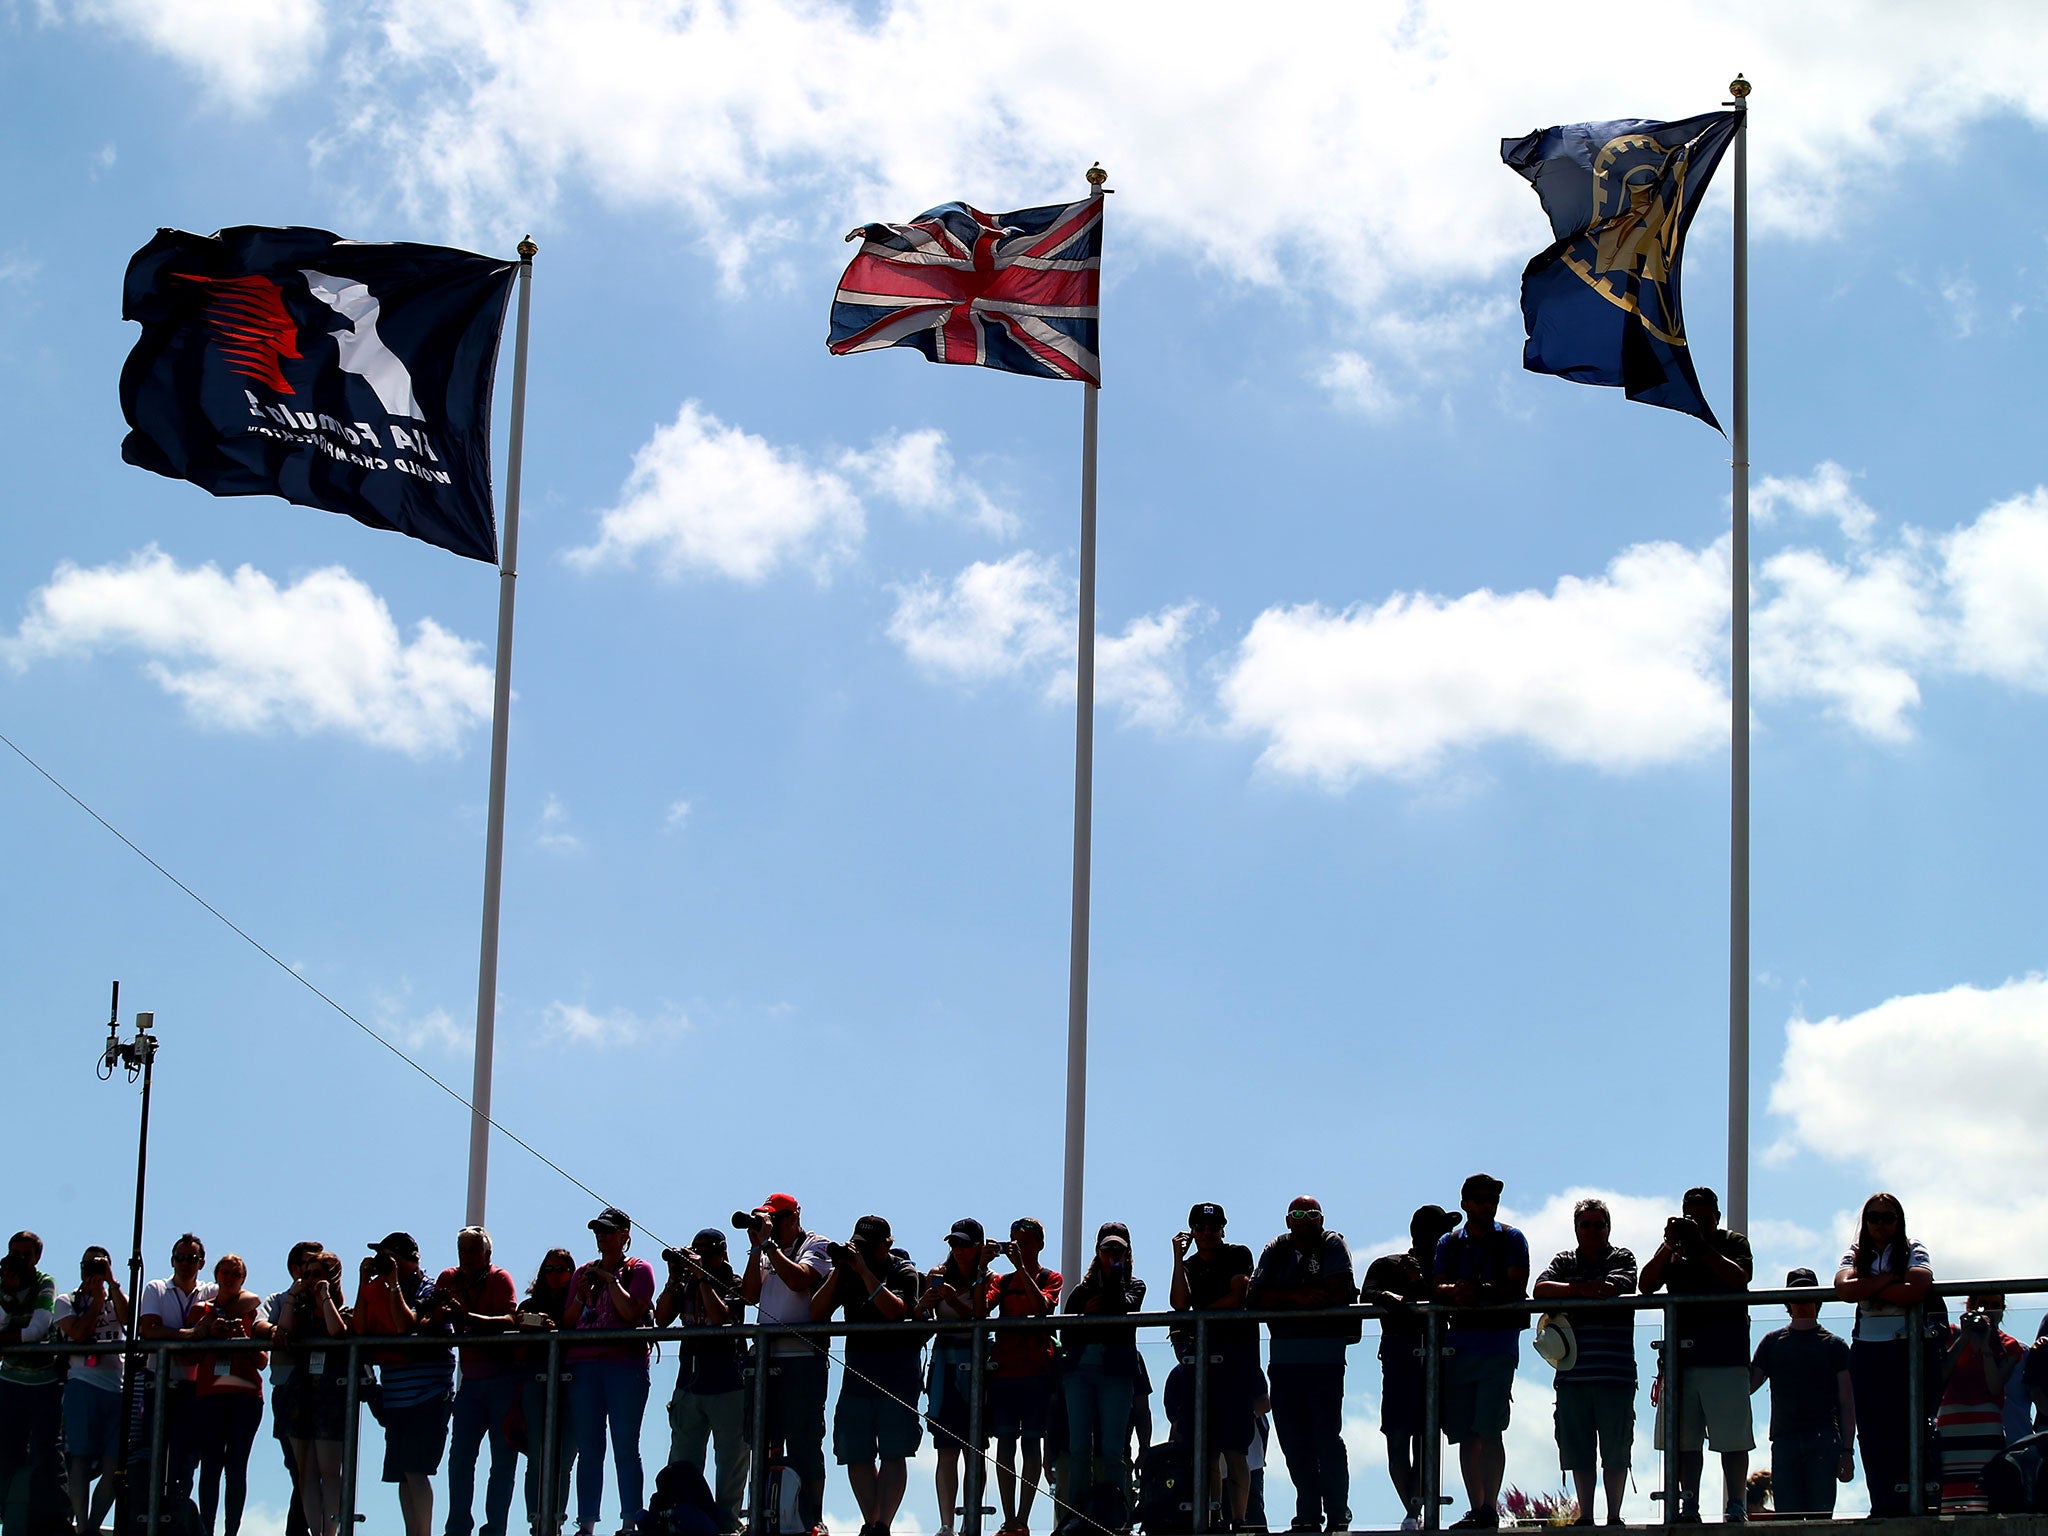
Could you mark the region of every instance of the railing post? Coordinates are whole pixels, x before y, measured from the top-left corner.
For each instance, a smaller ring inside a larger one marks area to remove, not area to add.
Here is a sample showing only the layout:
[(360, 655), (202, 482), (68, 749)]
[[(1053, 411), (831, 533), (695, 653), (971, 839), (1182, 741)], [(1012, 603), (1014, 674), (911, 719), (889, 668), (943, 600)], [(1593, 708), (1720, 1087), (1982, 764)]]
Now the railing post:
[[(1661, 1403), (1664, 1425), (1663, 1482), (1663, 1523), (1667, 1528), (1676, 1525), (1683, 1506), (1681, 1437), (1682, 1431), (1681, 1349), (1677, 1323), (1678, 1309), (1668, 1299), (1662, 1308), (1663, 1334), (1660, 1351), (1661, 1367)], [(1701, 1475), (1704, 1480), (1704, 1460)]]
[(359, 1345), (350, 1341), (344, 1353), (346, 1365), (343, 1456), (339, 1536), (350, 1536), (356, 1520), (357, 1469), (360, 1440), (359, 1424), (361, 1363)]
[(557, 1536), (565, 1519), (565, 1511), (559, 1489), (561, 1474), (558, 1424), (561, 1342), (559, 1333), (550, 1330), (546, 1343), (543, 1383), (542, 1443), (539, 1461), (539, 1494), (542, 1502), (534, 1517), (535, 1529), (533, 1536)]
[(155, 1355), (152, 1385), (153, 1407), (151, 1418), (151, 1438), (149, 1468), (148, 1517), (148, 1531), (154, 1536), (160, 1529), (168, 1408), (168, 1386), (172, 1367), (168, 1351), (159, 1347)]
[[(982, 1453), (988, 1338), (987, 1330), (978, 1325), (973, 1329), (970, 1351), (968, 1434), (964, 1479), (966, 1498), (966, 1509), (962, 1523), (963, 1536), (981, 1536), (987, 1460)], [(940, 1511), (940, 1523), (945, 1525), (945, 1511)]]
[(1424, 1372), (1423, 1455), (1419, 1471), (1422, 1481), (1421, 1525), (1424, 1530), (1435, 1531), (1441, 1529), (1441, 1363), (1444, 1352), (1442, 1312), (1432, 1303), (1426, 1303), (1424, 1310), (1424, 1336), (1421, 1348)]
[(751, 1536), (763, 1536), (772, 1528), (767, 1516), (768, 1447), (767, 1440), (769, 1377), (771, 1359), (767, 1327), (758, 1325), (754, 1330), (754, 1354), (752, 1367), (754, 1394), (752, 1403), (750, 1488), (748, 1530)]
[(1208, 1444), (1208, 1419), (1207, 1408), (1209, 1368), (1208, 1329), (1206, 1315), (1197, 1313), (1194, 1325), (1194, 1366), (1191, 1450), (1193, 1469), (1193, 1504), (1190, 1530), (1197, 1536), (1208, 1531), (1209, 1479), (1213, 1472), (1214, 1457)]
[(1907, 1359), (1907, 1410), (1909, 1419), (1907, 1513), (1915, 1516), (1922, 1514), (1925, 1504), (1925, 1475), (1924, 1458), (1926, 1437), (1925, 1384), (1926, 1327), (1924, 1302), (1914, 1302), (1908, 1306), (1906, 1334), (1909, 1352)]

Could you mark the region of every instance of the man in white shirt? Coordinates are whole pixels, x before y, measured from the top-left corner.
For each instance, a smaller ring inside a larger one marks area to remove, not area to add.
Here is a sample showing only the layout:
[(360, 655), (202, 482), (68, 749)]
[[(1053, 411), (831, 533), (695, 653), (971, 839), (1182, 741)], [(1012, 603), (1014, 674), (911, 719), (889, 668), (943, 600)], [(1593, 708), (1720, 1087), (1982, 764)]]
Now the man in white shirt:
[[(783, 1337), (770, 1343), (767, 1439), (783, 1441), (786, 1464), (798, 1475), (800, 1524), (813, 1536), (823, 1536), (822, 1507), (825, 1478), (824, 1443), (829, 1355), (804, 1337)], [(790, 1194), (777, 1192), (752, 1212), (749, 1256), (742, 1280), (742, 1300), (756, 1307), (760, 1324), (795, 1326), (810, 1323), (810, 1296), (832, 1269), (825, 1238), (804, 1230), (799, 1202)]]
[[(62, 1395), (69, 1490), (75, 1523), (82, 1533), (97, 1532), (115, 1498), (119, 1483), (112, 1475), (119, 1455), (122, 1346), (131, 1303), (114, 1278), (109, 1251), (93, 1245), (82, 1254), (78, 1289), (56, 1297), (53, 1328), (66, 1341), (92, 1346), (85, 1352), (71, 1356)], [(91, 1487), (95, 1475), (100, 1479), (97, 1491)]]
[[(197, 1304), (214, 1299), (218, 1286), (199, 1279), (207, 1252), (201, 1239), (186, 1232), (172, 1246), (172, 1275), (147, 1282), (137, 1308), (137, 1333), (142, 1340), (189, 1340), (198, 1336), (189, 1318)], [(174, 1362), (169, 1369), (166, 1396), (166, 1435), (165, 1492), (172, 1500), (190, 1496), (199, 1453), (194, 1395), (199, 1359), (195, 1353)], [(156, 1395), (151, 1390), (144, 1399), (153, 1404)]]

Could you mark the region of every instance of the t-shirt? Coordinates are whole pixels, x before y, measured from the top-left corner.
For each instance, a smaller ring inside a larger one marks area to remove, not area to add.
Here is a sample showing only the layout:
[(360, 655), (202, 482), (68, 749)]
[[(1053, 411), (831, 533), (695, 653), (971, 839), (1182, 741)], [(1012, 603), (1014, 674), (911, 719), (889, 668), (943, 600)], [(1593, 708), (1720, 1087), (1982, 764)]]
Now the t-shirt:
[[(1852, 1338), (1861, 1342), (1888, 1342), (1904, 1337), (1907, 1325), (1907, 1308), (1903, 1304), (1872, 1300), (1858, 1302)], [(1869, 1277), (1903, 1278), (1904, 1270), (1895, 1273), (1892, 1267), (1892, 1250), (1889, 1245), (1877, 1255), (1870, 1267)], [(1919, 1242), (1909, 1242), (1905, 1270), (1923, 1266), (1932, 1272), (1927, 1250)], [(1853, 1248), (1842, 1256), (1837, 1268), (1857, 1272), (1857, 1253)]]
[[(457, 1266), (443, 1270), (436, 1280), (434, 1289), (453, 1299), (462, 1310), (478, 1315), (503, 1317), (512, 1313), (517, 1307), (516, 1285), (508, 1271), (492, 1265), (474, 1275)], [(504, 1348), (491, 1349), (465, 1345), (457, 1352), (464, 1380), (489, 1378), (514, 1373), (519, 1369), (512, 1350)], [(454, 1325), (458, 1334), (469, 1331), (459, 1322)]]
[[(204, 1397), (244, 1395), (260, 1401), (262, 1395), (260, 1353), (243, 1350), (220, 1350), (199, 1356), (196, 1384), (197, 1395)], [(205, 1302), (193, 1308), (192, 1324), (203, 1328), (211, 1322), (216, 1310), (215, 1302)], [(260, 1303), (258, 1312), (250, 1317), (260, 1316)]]
[[(763, 1252), (754, 1259), (762, 1269), (756, 1321), (767, 1326), (799, 1326), (810, 1322), (809, 1294), (795, 1291), (781, 1279), (767, 1253)], [(784, 1249), (784, 1255), (791, 1263), (812, 1273), (820, 1284), (831, 1271), (827, 1239), (817, 1234), (806, 1232), (794, 1249)], [(810, 1356), (814, 1352), (802, 1339), (782, 1338), (771, 1342), (771, 1354)]]
[[(843, 1345), (847, 1369), (841, 1390), (862, 1393), (879, 1391), (914, 1400), (920, 1385), (921, 1344), (915, 1334), (849, 1335)], [(900, 1321), (881, 1310), (857, 1269), (847, 1265), (841, 1272), (833, 1302), (849, 1324)], [(903, 1300), (907, 1309), (916, 1302), (921, 1276), (909, 1258), (893, 1253), (885, 1261), (866, 1260), (879, 1285)]]
[[(1419, 1253), (1413, 1251), (1376, 1258), (1368, 1268), (1361, 1290), (1385, 1293), (1408, 1301), (1426, 1301), (1431, 1297), (1435, 1252)], [(1381, 1340), (1378, 1353), (1383, 1363), (1395, 1371), (1421, 1368), (1411, 1340), (1422, 1335), (1426, 1326), (1419, 1314), (1405, 1309), (1390, 1309), (1380, 1320)]]
[[(1517, 1229), (1494, 1220), (1481, 1232), (1474, 1232), (1469, 1219), (1463, 1227), (1438, 1239), (1433, 1276), (1437, 1283), (1475, 1282), (1487, 1288), (1486, 1299), (1496, 1301), (1525, 1297), (1530, 1260), (1526, 1237)], [(1446, 1343), (1471, 1355), (1514, 1356), (1519, 1352), (1519, 1332), (1528, 1326), (1527, 1314), (1452, 1313)]]
[[(1127, 1269), (1109, 1273), (1099, 1261), (1092, 1262), (1078, 1285), (1066, 1294), (1062, 1306), (1067, 1314), (1122, 1315), (1142, 1312), (1147, 1284)], [(1140, 1360), (1136, 1348), (1136, 1327), (1109, 1327), (1063, 1330), (1063, 1339), (1069, 1351), (1080, 1352), (1092, 1346), (1100, 1348), (1106, 1361), (1113, 1358), (1125, 1374)]]
[[(2000, 1399), (1994, 1395), (1985, 1380), (1982, 1349), (1978, 1336), (1957, 1326), (1950, 1331), (1951, 1340), (1960, 1334), (1964, 1342), (1953, 1358), (1951, 1371), (1940, 1400), (1942, 1407), (2000, 1407)], [(2001, 1331), (1991, 1336), (1997, 1351), (2006, 1361), (2009, 1369), (2021, 1362), (2026, 1349), (2015, 1339)]]
[[(94, 1311), (92, 1326), (84, 1337), (96, 1345), (112, 1345), (69, 1356), (69, 1380), (118, 1394), (121, 1386), (123, 1330), (111, 1298), (103, 1297)], [(56, 1297), (53, 1323), (62, 1323), (82, 1314), (75, 1309), (79, 1294), (74, 1292)]]
[[(200, 1283), (189, 1293), (180, 1290), (171, 1278), (163, 1278), (146, 1282), (136, 1313), (139, 1333), (141, 1319), (154, 1317), (171, 1329), (186, 1329), (193, 1308), (202, 1302), (210, 1301), (217, 1292), (217, 1286), (210, 1282)], [(171, 1367), (172, 1380), (195, 1380), (198, 1368), (195, 1360), (189, 1357)]]
[[(1555, 1373), (1558, 1383), (1624, 1385), (1633, 1388), (1638, 1382), (1632, 1313), (1617, 1310), (1613, 1313), (1576, 1308), (1564, 1313), (1579, 1347), (1573, 1368)], [(1617, 1296), (1633, 1295), (1637, 1288), (1637, 1261), (1629, 1249), (1609, 1246), (1604, 1253), (1587, 1258), (1575, 1248), (1558, 1253), (1537, 1278), (1538, 1282), (1583, 1283), (1597, 1282), (1617, 1285)]]
[[(1058, 1271), (1042, 1268), (1034, 1275), (1018, 1271), (990, 1277), (987, 1307), (991, 1315), (1004, 1318), (1047, 1316), (1057, 1311), (1064, 1278)], [(1057, 1360), (1052, 1331), (1015, 1330), (996, 1330), (990, 1352), (993, 1375), (999, 1379), (1050, 1376)]]
[[(1750, 1361), (1749, 1317), (1746, 1303), (1711, 1303), (1677, 1308), (1682, 1369), (1746, 1364)], [(1730, 1283), (1715, 1272), (1705, 1257), (1695, 1257), (1681, 1249), (1666, 1264), (1663, 1288), (1674, 1295), (1746, 1293), (1754, 1265), (1746, 1236), (1718, 1227), (1704, 1236), (1708, 1246), (1741, 1267), (1742, 1283)]]
[[(1209, 1310), (1229, 1293), (1236, 1278), (1254, 1275), (1255, 1259), (1246, 1245), (1220, 1242), (1212, 1256), (1206, 1258), (1198, 1251), (1190, 1251), (1183, 1262), (1191, 1308), (1198, 1311)], [(1259, 1325), (1254, 1322), (1210, 1322), (1205, 1331), (1210, 1352), (1231, 1357), (1256, 1358)]]
[[(55, 1316), (55, 1286), (52, 1276), (37, 1270), (19, 1287), (0, 1290), (0, 1313), (4, 1313), (4, 1327), (20, 1330), (22, 1344), (42, 1342), (49, 1333)], [(11, 1355), (0, 1361), (0, 1380), (20, 1386), (50, 1386), (62, 1380), (63, 1358), (58, 1356), (40, 1357)]]
[(1751, 1365), (1766, 1376), (1771, 1391), (1770, 1438), (1777, 1440), (1832, 1433), (1840, 1437), (1838, 1375), (1850, 1368), (1849, 1344), (1824, 1327), (1801, 1328), (1785, 1326), (1767, 1334), (1758, 1345)]
[[(1340, 1286), (1339, 1294), (1320, 1306), (1349, 1305), (1356, 1297), (1351, 1254), (1342, 1234), (1325, 1230), (1306, 1251), (1290, 1233), (1276, 1238), (1262, 1251), (1255, 1270), (1249, 1303), (1255, 1309), (1275, 1305), (1260, 1293), (1299, 1288), (1334, 1279)], [(1343, 1363), (1348, 1344), (1359, 1337), (1358, 1325), (1350, 1322), (1278, 1322), (1269, 1323), (1273, 1364)]]
[[(634, 1257), (626, 1257), (618, 1273), (619, 1282), (633, 1300), (641, 1304), (641, 1318), (648, 1319), (656, 1292), (655, 1276), (651, 1264)], [(591, 1301), (584, 1306), (576, 1325), (579, 1330), (616, 1330), (632, 1326), (619, 1314), (610, 1286), (597, 1290)], [(645, 1363), (651, 1345), (635, 1342), (572, 1345), (567, 1352), (569, 1360), (612, 1359), (637, 1359)]]
[[(288, 1349), (272, 1349), (270, 1353), (270, 1377), (273, 1389), (281, 1386), (297, 1368), (296, 1352)], [(279, 1325), (285, 1303), (290, 1294), (290, 1287), (264, 1297), (259, 1316), (275, 1330)]]
[(715, 1395), (743, 1389), (744, 1343), (738, 1332), (745, 1311), (738, 1295), (738, 1283), (730, 1268), (721, 1262), (708, 1266), (718, 1281), (716, 1288), (729, 1305), (726, 1323), (714, 1323), (707, 1314), (702, 1298), (702, 1283), (692, 1275), (684, 1281), (675, 1325), (688, 1328), (716, 1327), (733, 1335), (730, 1339), (719, 1338), (698, 1342), (685, 1341), (678, 1344), (679, 1361), (678, 1390), (697, 1395)]

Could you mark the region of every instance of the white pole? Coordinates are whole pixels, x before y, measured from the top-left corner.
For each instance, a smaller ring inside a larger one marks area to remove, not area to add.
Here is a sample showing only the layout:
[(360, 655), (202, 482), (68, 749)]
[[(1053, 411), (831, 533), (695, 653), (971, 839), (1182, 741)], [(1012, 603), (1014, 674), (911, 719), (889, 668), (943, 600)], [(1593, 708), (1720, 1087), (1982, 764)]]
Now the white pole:
[(517, 246), (520, 264), (501, 565), (487, 834), (465, 1224), (481, 1225), (485, 1222), (493, 1065), (512, 650), (532, 266), (538, 248), (529, 235)]
[(1747, 211), (1747, 99), (1752, 86), (1740, 75), (1729, 85), (1739, 119), (1734, 142), (1732, 412), (1732, 482), (1731, 851), (1729, 993), (1729, 1086), (1727, 1222), (1732, 1230), (1747, 1231), (1750, 1074), (1750, 842), (1749, 461)]
[[(1090, 903), (1092, 847), (1092, 779), (1095, 624), (1096, 490), (1098, 386), (1085, 384), (1082, 442), (1081, 510), (1074, 813), (1064, 1180), (1061, 1232), (1062, 1271), (1069, 1286), (1080, 1283), (1083, 1247)], [(1087, 173), (1094, 197), (1101, 199), (1107, 177), (1098, 164)]]

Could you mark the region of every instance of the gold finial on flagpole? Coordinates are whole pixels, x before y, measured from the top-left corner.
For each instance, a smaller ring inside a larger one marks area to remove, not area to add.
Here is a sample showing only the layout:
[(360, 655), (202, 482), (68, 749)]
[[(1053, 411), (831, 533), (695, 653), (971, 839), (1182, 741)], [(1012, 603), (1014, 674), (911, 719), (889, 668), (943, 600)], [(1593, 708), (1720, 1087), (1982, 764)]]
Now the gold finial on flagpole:
[(1731, 83), (1729, 89), (1732, 95), (1739, 100), (1745, 98), (1751, 93), (1752, 87), (1743, 75), (1739, 73)]
[(1107, 180), (1107, 173), (1098, 162), (1094, 163), (1086, 173), (1086, 178), (1091, 188), (1099, 190), (1103, 188)]
[(539, 247), (529, 234), (520, 241), (516, 248), (517, 253), (523, 262), (530, 262), (537, 254)]

